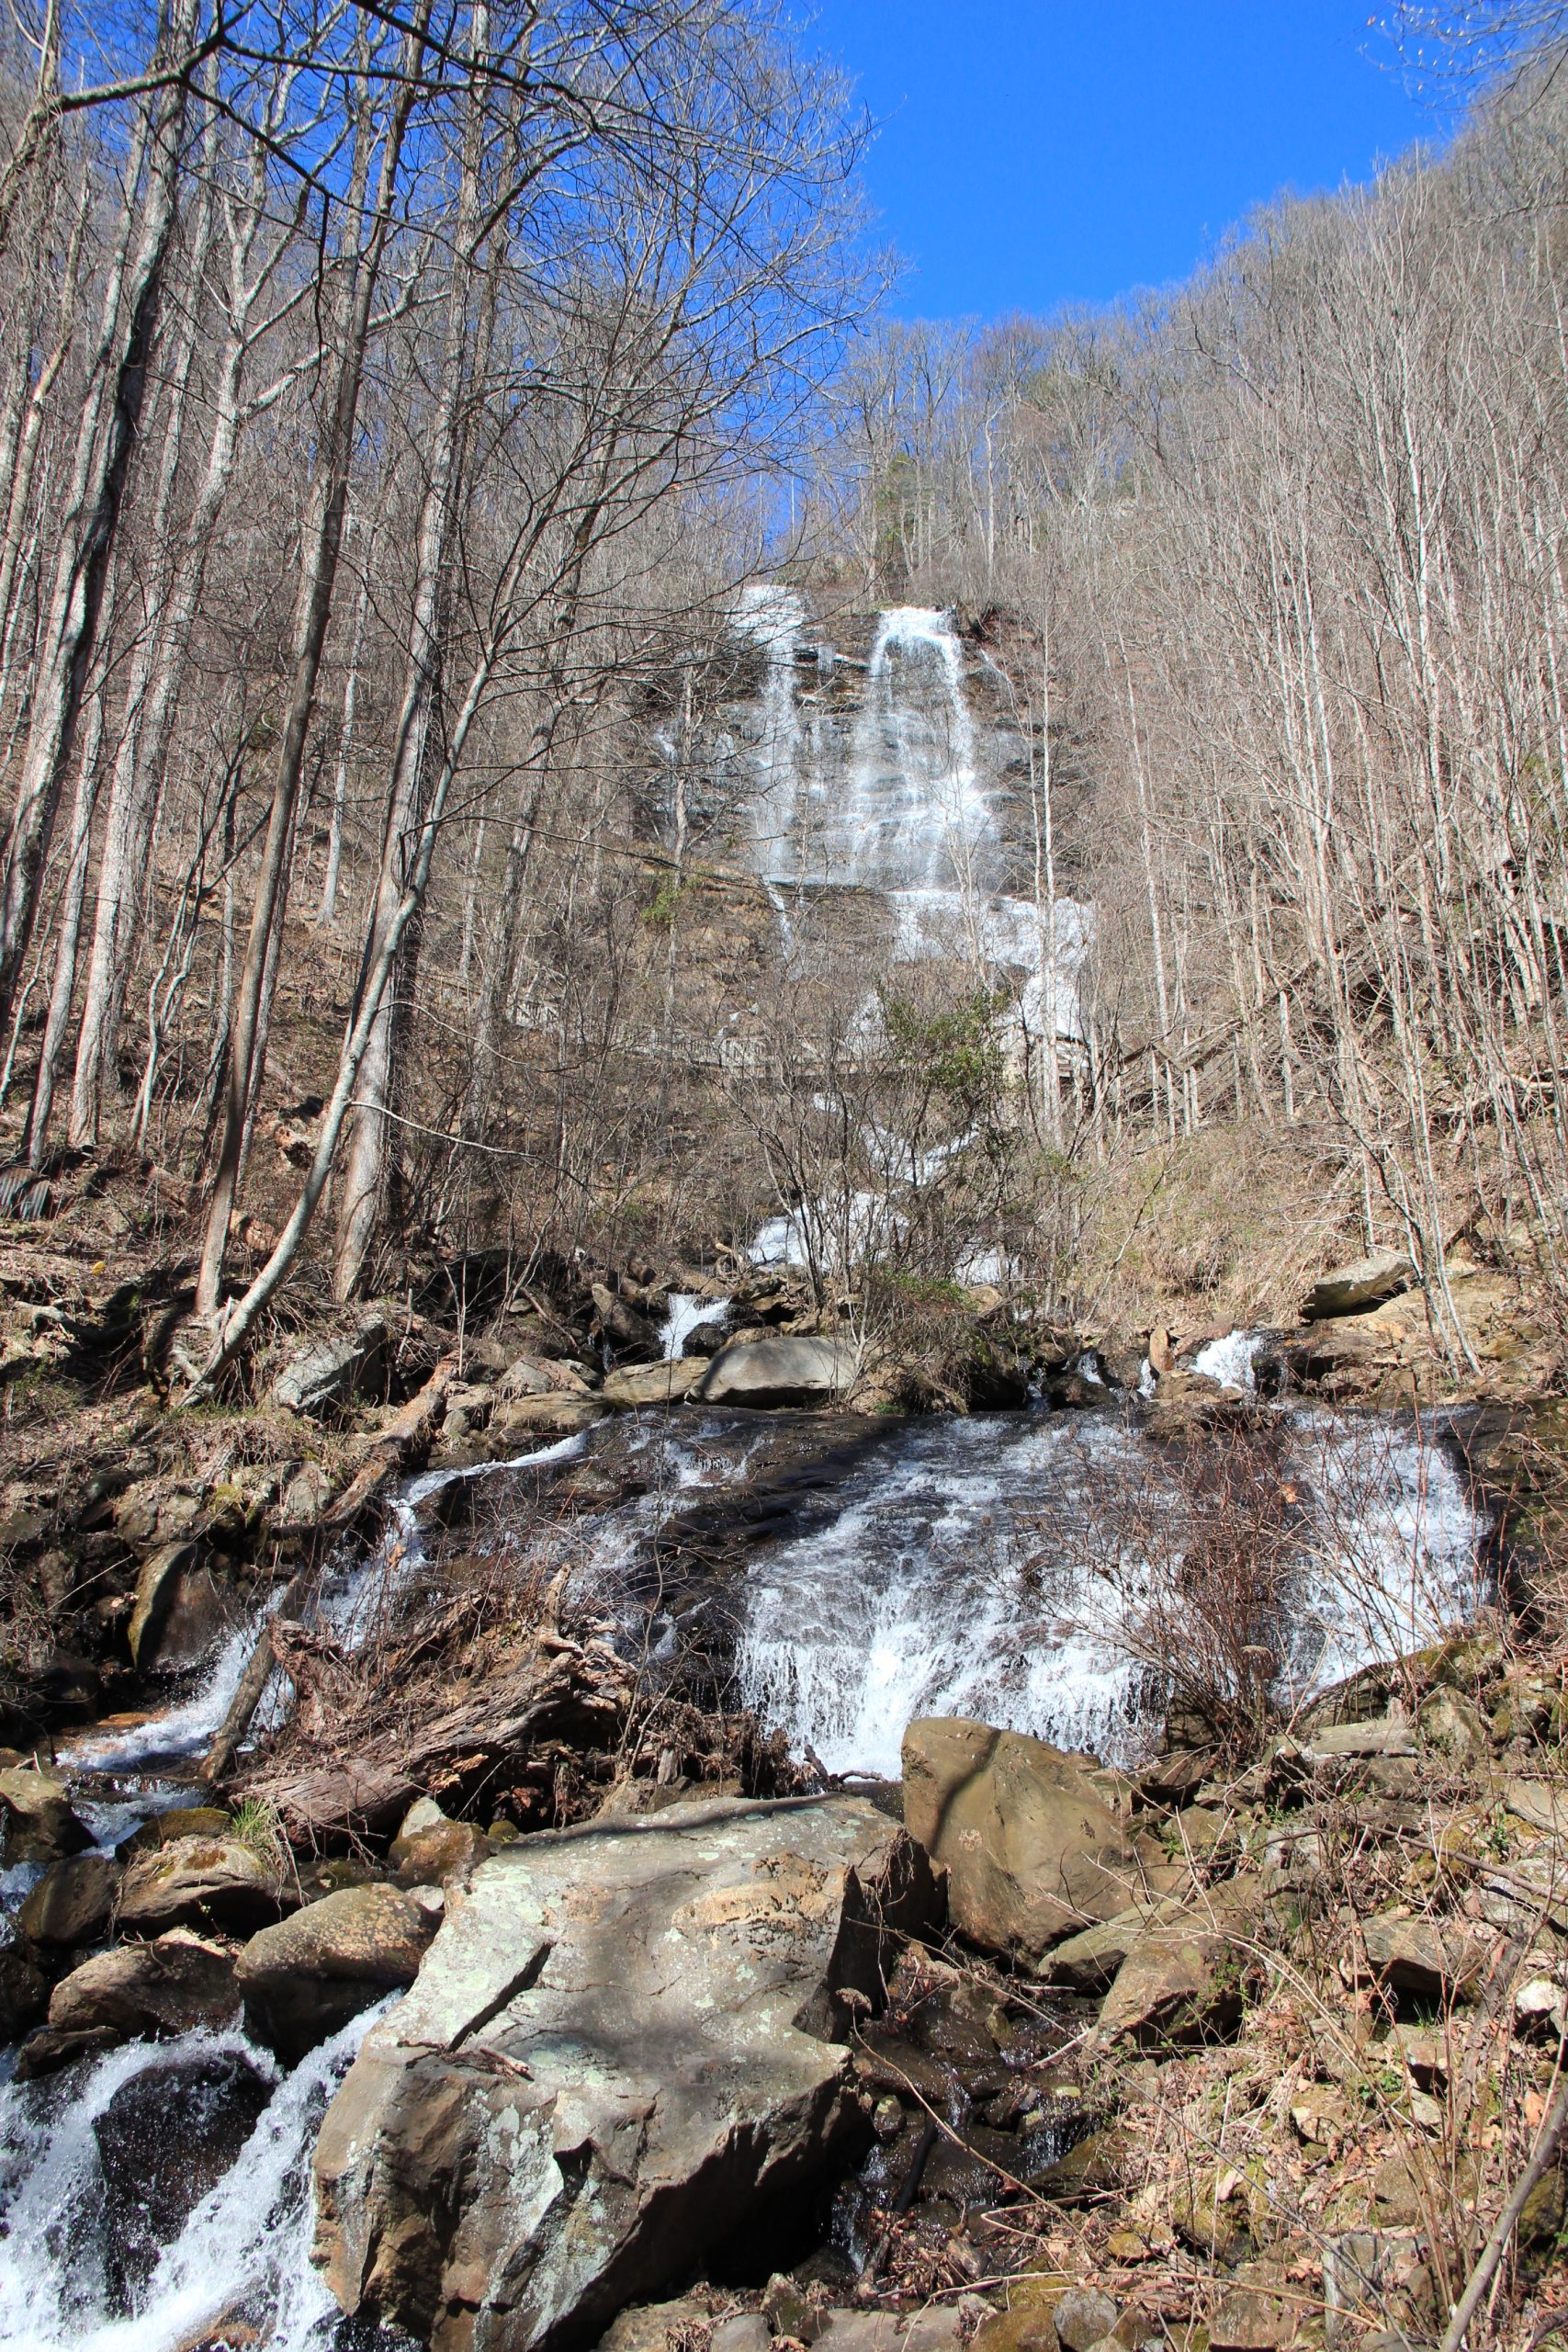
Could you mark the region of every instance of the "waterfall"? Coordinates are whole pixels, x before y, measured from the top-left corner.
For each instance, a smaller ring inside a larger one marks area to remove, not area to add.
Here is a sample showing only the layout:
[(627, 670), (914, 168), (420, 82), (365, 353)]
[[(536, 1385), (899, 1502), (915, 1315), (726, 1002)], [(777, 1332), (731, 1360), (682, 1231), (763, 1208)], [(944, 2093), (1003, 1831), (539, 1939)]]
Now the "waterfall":
[(975, 725), (969, 707), (960, 645), (947, 615), (924, 607), (897, 607), (880, 615), (869, 661), (864, 698), (854, 730), (842, 789), (832, 786), (833, 808), (818, 830), (826, 879), (891, 892), (988, 888), (998, 836), (989, 798), (980, 783)]
[[(288, 2075), (238, 2030), (198, 2030), (162, 2043), (133, 2041), (66, 2075), (0, 2088), (0, 2179), (6, 2189), (5, 2261), (0, 2262), (0, 2352), (176, 2352), (222, 2329), (269, 2352), (297, 2352), (331, 2343), (338, 2309), (308, 2259), (314, 2223), (309, 2165), (321, 2116), (370, 2025), (392, 2005), (388, 1997), (322, 2042)], [(126, 2101), (141, 2113), (152, 2179), (106, 2153), (124, 2140)], [(240, 2145), (223, 2100), (242, 2080), (259, 2116)], [(182, 2179), (190, 2205), (173, 2233), (154, 2253), (156, 2207), (183, 2204)], [(217, 2171), (203, 2195), (198, 2177)]]
[(700, 1327), (712, 1324), (722, 1327), (728, 1319), (732, 1302), (729, 1297), (707, 1298), (672, 1291), (668, 1300), (666, 1319), (660, 1333), (662, 1357), (667, 1362), (678, 1360), (682, 1356), (687, 1339)]
[[(735, 1660), (742, 1702), (800, 1753), (810, 1747), (831, 1770), (897, 1774), (903, 1729), (918, 1714), (967, 1714), (1111, 1760), (1126, 1760), (1148, 1736), (1147, 1695), (1117, 1635), (1117, 1598), (1074, 1562), (1074, 1534), (1093, 1524), (1097, 1498), (1120, 1491), (1146, 1494), (1157, 1511), (1168, 1482), (1161, 1456), (1122, 1416), (1017, 1415), (908, 1423), (894, 1446), (869, 1453), (808, 1523), (754, 1552), (746, 1578)], [(1485, 1531), (1459, 1469), (1431, 1431), (1385, 1421), (1341, 1423), (1329, 1415), (1293, 1409), (1278, 1419), (1285, 1460), (1303, 1491), (1300, 1566), (1292, 1615), (1288, 1681), (1298, 1695), (1429, 1641), (1471, 1616), (1484, 1592), (1479, 1548)]]
[(767, 662), (761, 700), (757, 759), (762, 786), (753, 804), (753, 830), (760, 873), (769, 883), (795, 878), (801, 731), (795, 673), (799, 633), (806, 616), (804, 602), (794, 591), (774, 582), (753, 582), (743, 589), (733, 618), (737, 632), (762, 649)]

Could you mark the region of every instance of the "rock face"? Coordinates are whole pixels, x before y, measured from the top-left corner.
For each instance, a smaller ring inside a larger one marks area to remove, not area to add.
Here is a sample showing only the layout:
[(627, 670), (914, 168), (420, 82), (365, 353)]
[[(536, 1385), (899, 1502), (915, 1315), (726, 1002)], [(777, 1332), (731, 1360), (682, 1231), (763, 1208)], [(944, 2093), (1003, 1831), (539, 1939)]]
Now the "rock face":
[(165, 1544), (146, 1557), (140, 1573), (128, 1638), (133, 1661), (140, 1669), (182, 1670), (197, 1664), (243, 1614), (243, 1604), (230, 1581), (215, 1574), (200, 1544), (186, 1541)]
[(843, 2029), (845, 1990), (875, 1996), (886, 1933), (910, 1929), (931, 1913), (932, 1881), (906, 1834), (865, 1800), (718, 1801), (676, 1808), (648, 1820), (536, 1836), (487, 1860), (453, 1904), (414, 1989), (368, 2037), (326, 2117), (316, 2154), (318, 2256), (344, 2308), (396, 2324), (446, 2352), (514, 2352), (593, 2343), (621, 2306), (686, 2270), (706, 2248), (773, 2221), (855, 2124), (847, 2052), (827, 2037)]
[(910, 1724), (903, 1743), (905, 1818), (910, 1834), (948, 1874), (949, 1917), (968, 1938), (988, 1948), (1037, 1959), (1050, 1945), (1090, 1922), (1112, 1918), (1127, 1908), (1136, 1887), (1125, 1871), (1119, 1823), (1096, 1787), (1088, 1765), (1026, 1736), (1001, 1731), (964, 1718), (927, 1718)]
[(88, 1851), (55, 1863), (23, 1904), (19, 1917), (22, 1931), (35, 1941), (45, 1945), (68, 1946), (88, 1940), (104, 1928), (110, 1917), (121, 1874), (119, 1865), (107, 1855)]
[(1129, 1949), (1101, 2008), (1099, 2030), (1108, 2042), (1124, 2039), (1139, 2046), (1158, 2046), (1197, 2041), (1233, 2023), (1240, 2007), (1240, 1985), (1222, 1936), (1205, 1931), (1197, 1921), (1174, 1918), (1147, 1929)]
[(497, 1409), (489, 1427), (492, 1446), (503, 1448), (512, 1443), (525, 1444), (538, 1435), (570, 1435), (587, 1429), (605, 1417), (607, 1408), (593, 1396), (563, 1394), (551, 1390), (542, 1394), (525, 1396)]
[(237, 1973), (248, 2027), (279, 2055), (291, 2064), (389, 1988), (412, 1984), (438, 1923), (438, 1914), (400, 1890), (380, 1884), (347, 1888), (310, 1905), (290, 1918), (257, 1933), (241, 1954)]
[(622, 1408), (661, 1406), (679, 1402), (696, 1387), (708, 1367), (700, 1360), (682, 1359), (649, 1365), (615, 1368), (605, 1375), (602, 1393), (606, 1403)]
[[(104, 2186), (103, 2221), (107, 2266), (120, 2294), (129, 2301), (151, 2277), (163, 2247), (173, 2241), (195, 2207), (232, 2165), (267, 2103), (270, 2086), (259, 2070), (236, 2052), (223, 2050), (179, 2057), (148, 2067), (119, 2086), (93, 2121)], [(170, 2131), (170, 2112), (178, 2112), (178, 2129)]]
[(714, 1358), (692, 1393), (700, 1402), (765, 1408), (827, 1403), (844, 1394), (852, 1384), (858, 1366), (857, 1350), (849, 1342), (816, 1337), (784, 1337), (729, 1343)]

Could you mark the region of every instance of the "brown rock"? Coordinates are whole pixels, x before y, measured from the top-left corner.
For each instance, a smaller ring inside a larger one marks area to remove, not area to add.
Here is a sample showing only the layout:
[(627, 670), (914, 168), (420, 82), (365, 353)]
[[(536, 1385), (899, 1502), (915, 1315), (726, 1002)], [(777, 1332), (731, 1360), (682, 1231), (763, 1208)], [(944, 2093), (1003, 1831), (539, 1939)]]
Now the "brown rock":
[(1089, 1921), (1111, 1918), (1127, 1908), (1131, 1884), (1118, 1822), (1094, 1784), (1092, 1766), (1034, 1739), (962, 1718), (928, 1718), (910, 1724), (903, 1743), (905, 1819), (910, 1833), (948, 1875), (949, 1913), (953, 1924), (976, 1943), (1037, 1960), (1050, 1945)]
[(594, 1396), (565, 1395), (553, 1390), (541, 1395), (531, 1395), (497, 1408), (490, 1424), (489, 1434), (492, 1452), (502, 1453), (536, 1436), (576, 1434), (605, 1418), (608, 1408)]
[(1149, 1928), (1131, 1948), (1100, 2009), (1100, 2032), (1107, 2041), (1127, 2040), (1141, 2047), (1190, 2042), (1209, 2038), (1234, 2023), (1240, 2011), (1239, 1973), (1222, 1937), (1179, 1917)]
[(1119, 2307), (1107, 2294), (1094, 2287), (1069, 2288), (1056, 2301), (1053, 2314), (1057, 2336), (1069, 2352), (1090, 2352), (1090, 2347), (1113, 2332), (1120, 2316)]
[(130, 1860), (120, 1890), (120, 1925), (144, 1930), (209, 1923), (239, 1931), (252, 1930), (279, 1916), (282, 1888), (275, 1874), (250, 1849), (232, 1837), (186, 1837), (171, 1839)]
[(1304, 1758), (1314, 1762), (1342, 1758), (1413, 1758), (1418, 1752), (1415, 1728), (1408, 1724), (1382, 1717), (1361, 1722), (1323, 1725), (1313, 1728), (1302, 1748)]
[(38, 2080), (85, 2057), (96, 2056), (118, 2046), (124, 2037), (110, 2028), (64, 2031), (46, 2027), (29, 2035), (17, 2052), (16, 2074), (17, 2081)]
[(121, 1859), (155, 1850), (158, 1847), (182, 1838), (225, 1838), (232, 1830), (232, 1817), (225, 1809), (213, 1805), (175, 1807), (148, 1818), (116, 1849)]
[(0, 1826), (4, 1832), (0, 1860), (8, 1868), (26, 1863), (50, 1863), (85, 1849), (92, 1841), (71, 1810), (66, 1784), (57, 1774), (28, 1767), (16, 1767), (0, 1771)]
[(734, 1338), (706, 1364), (698, 1364), (700, 1378), (693, 1392), (701, 1401), (765, 1408), (829, 1403), (851, 1389), (859, 1368), (859, 1351), (850, 1341), (806, 1335), (757, 1339)]
[(149, 1942), (121, 1944), (84, 1962), (54, 1986), (48, 2011), (51, 2028), (66, 2033), (106, 2030), (124, 2037), (182, 2033), (198, 2026), (221, 2026), (235, 2018), (240, 2003), (233, 1961), (222, 1948), (185, 1930), (175, 1930)]
[(705, 1375), (707, 1368), (703, 1360), (682, 1359), (677, 1361), (617, 1368), (605, 1374), (601, 1394), (607, 1405), (627, 1408), (665, 1406), (680, 1402), (694, 1390)]
[(87, 1941), (98, 1935), (109, 1922), (121, 1877), (120, 1865), (107, 1855), (88, 1851), (55, 1863), (27, 1897), (18, 1918), (24, 1933), (40, 1944), (61, 1947)]
[(230, 1580), (215, 1572), (212, 1555), (197, 1541), (179, 1541), (162, 1545), (142, 1563), (128, 1634), (132, 1658), (141, 1670), (181, 1670), (197, 1665), (243, 1616), (243, 1603)]
[(331, 1894), (253, 1937), (239, 1958), (237, 1979), (250, 2030), (291, 2064), (389, 1988), (412, 1984), (438, 1925), (439, 1915), (395, 1887), (367, 1884)]
[(528, 1837), (479, 1864), (432, 1948), (414, 1987), (366, 2040), (323, 2123), (315, 2158), (319, 2255), (343, 2306), (440, 2341), (469, 2336), (498, 2352), (592, 2337), (632, 2296), (650, 2294), (808, 2187), (860, 2123), (849, 2051), (826, 2038), (847, 2027), (846, 1991), (872, 1996), (888, 1962), (888, 1939), (931, 1917), (931, 1876), (903, 1830), (863, 1799), (773, 1803), (731, 1800), (674, 1808), (648, 1821)]
[(1369, 1965), (1374, 1973), (1394, 1987), (1433, 2001), (1465, 1991), (1481, 1973), (1484, 1956), (1475, 1941), (1460, 1927), (1391, 1913), (1376, 1916), (1362, 1922), (1362, 1939)]
[(1059, 2340), (1050, 2308), (1027, 2302), (1014, 2302), (1010, 2309), (984, 2324), (973, 2340), (973, 2352), (1059, 2352)]
[(0, 2044), (15, 2042), (45, 2015), (48, 1997), (47, 1983), (28, 1946), (15, 1941), (0, 1946)]
[(1091, 1994), (1106, 1990), (1153, 1918), (1176, 1915), (1177, 1905), (1132, 1907), (1066, 1939), (1049, 1951), (1039, 1964), (1038, 1973), (1044, 1983), (1077, 1993)]
[(489, 1839), (473, 1825), (450, 1819), (432, 1799), (423, 1798), (410, 1808), (389, 1850), (389, 1859), (402, 1886), (436, 1886), (486, 1859), (492, 1849)]
[(1288, 2301), (1278, 2292), (1256, 2286), (1237, 2284), (1222, 2296), (1210, 2325), (1210, 2343), (1216, 2352), (1275, 2352), (1294, 2342), (1306, 2312), (1305, 2304)]
[(691, 2342), (694, 2329), (706, 2329), (708, 2319), (707, 2307), (692, 2296), (624, 2310), (600, 2339), (597, 2352), (682, 2352)]
[(1407, 1290), (1416, 1280), (1416, 1269), (1408, 1257), (1398, 1251), (1385, 1250), (1337, 1268), (1316, 1280), (1303, 1304), (1303, 1321), (1311, 1322), (1362, 1312)]

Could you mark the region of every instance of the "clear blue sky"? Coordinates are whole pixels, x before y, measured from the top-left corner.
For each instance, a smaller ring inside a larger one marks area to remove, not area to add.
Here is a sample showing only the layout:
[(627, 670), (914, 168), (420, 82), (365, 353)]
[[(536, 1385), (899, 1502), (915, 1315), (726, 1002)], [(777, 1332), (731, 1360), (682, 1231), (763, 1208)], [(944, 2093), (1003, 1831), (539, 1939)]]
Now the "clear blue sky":
[(1443, 127), (1405, 83), (1371, 17), (1380, 0), (817, 0), (811, 41), (853, 73), (863, 98), (882, 125), (863, 175), (885, 236), (912, 266), (891, 307), (902, 317), (997, 316), (1090, 300), (1185, 276), (1252, 205), (1288, 187), (1303, 192), (1338, 186)]

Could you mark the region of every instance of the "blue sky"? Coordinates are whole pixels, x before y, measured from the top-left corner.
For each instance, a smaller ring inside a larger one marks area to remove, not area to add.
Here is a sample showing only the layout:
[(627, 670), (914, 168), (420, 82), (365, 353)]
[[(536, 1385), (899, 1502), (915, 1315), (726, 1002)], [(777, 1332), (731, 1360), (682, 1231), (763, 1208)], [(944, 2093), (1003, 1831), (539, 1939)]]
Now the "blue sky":
[(1288, 186), (1304, 193), (1359, 177), (1442, 126), (1402, 76), (1371, 17), (1375, 0), (818, 0), (811, 40), (848, 67), (881, 128), (863, 175), (885, 236), (912, 266), (891, 308), (902, 317), (997, 316), (1089, 300), (1184, 277), (1251, 206)]

